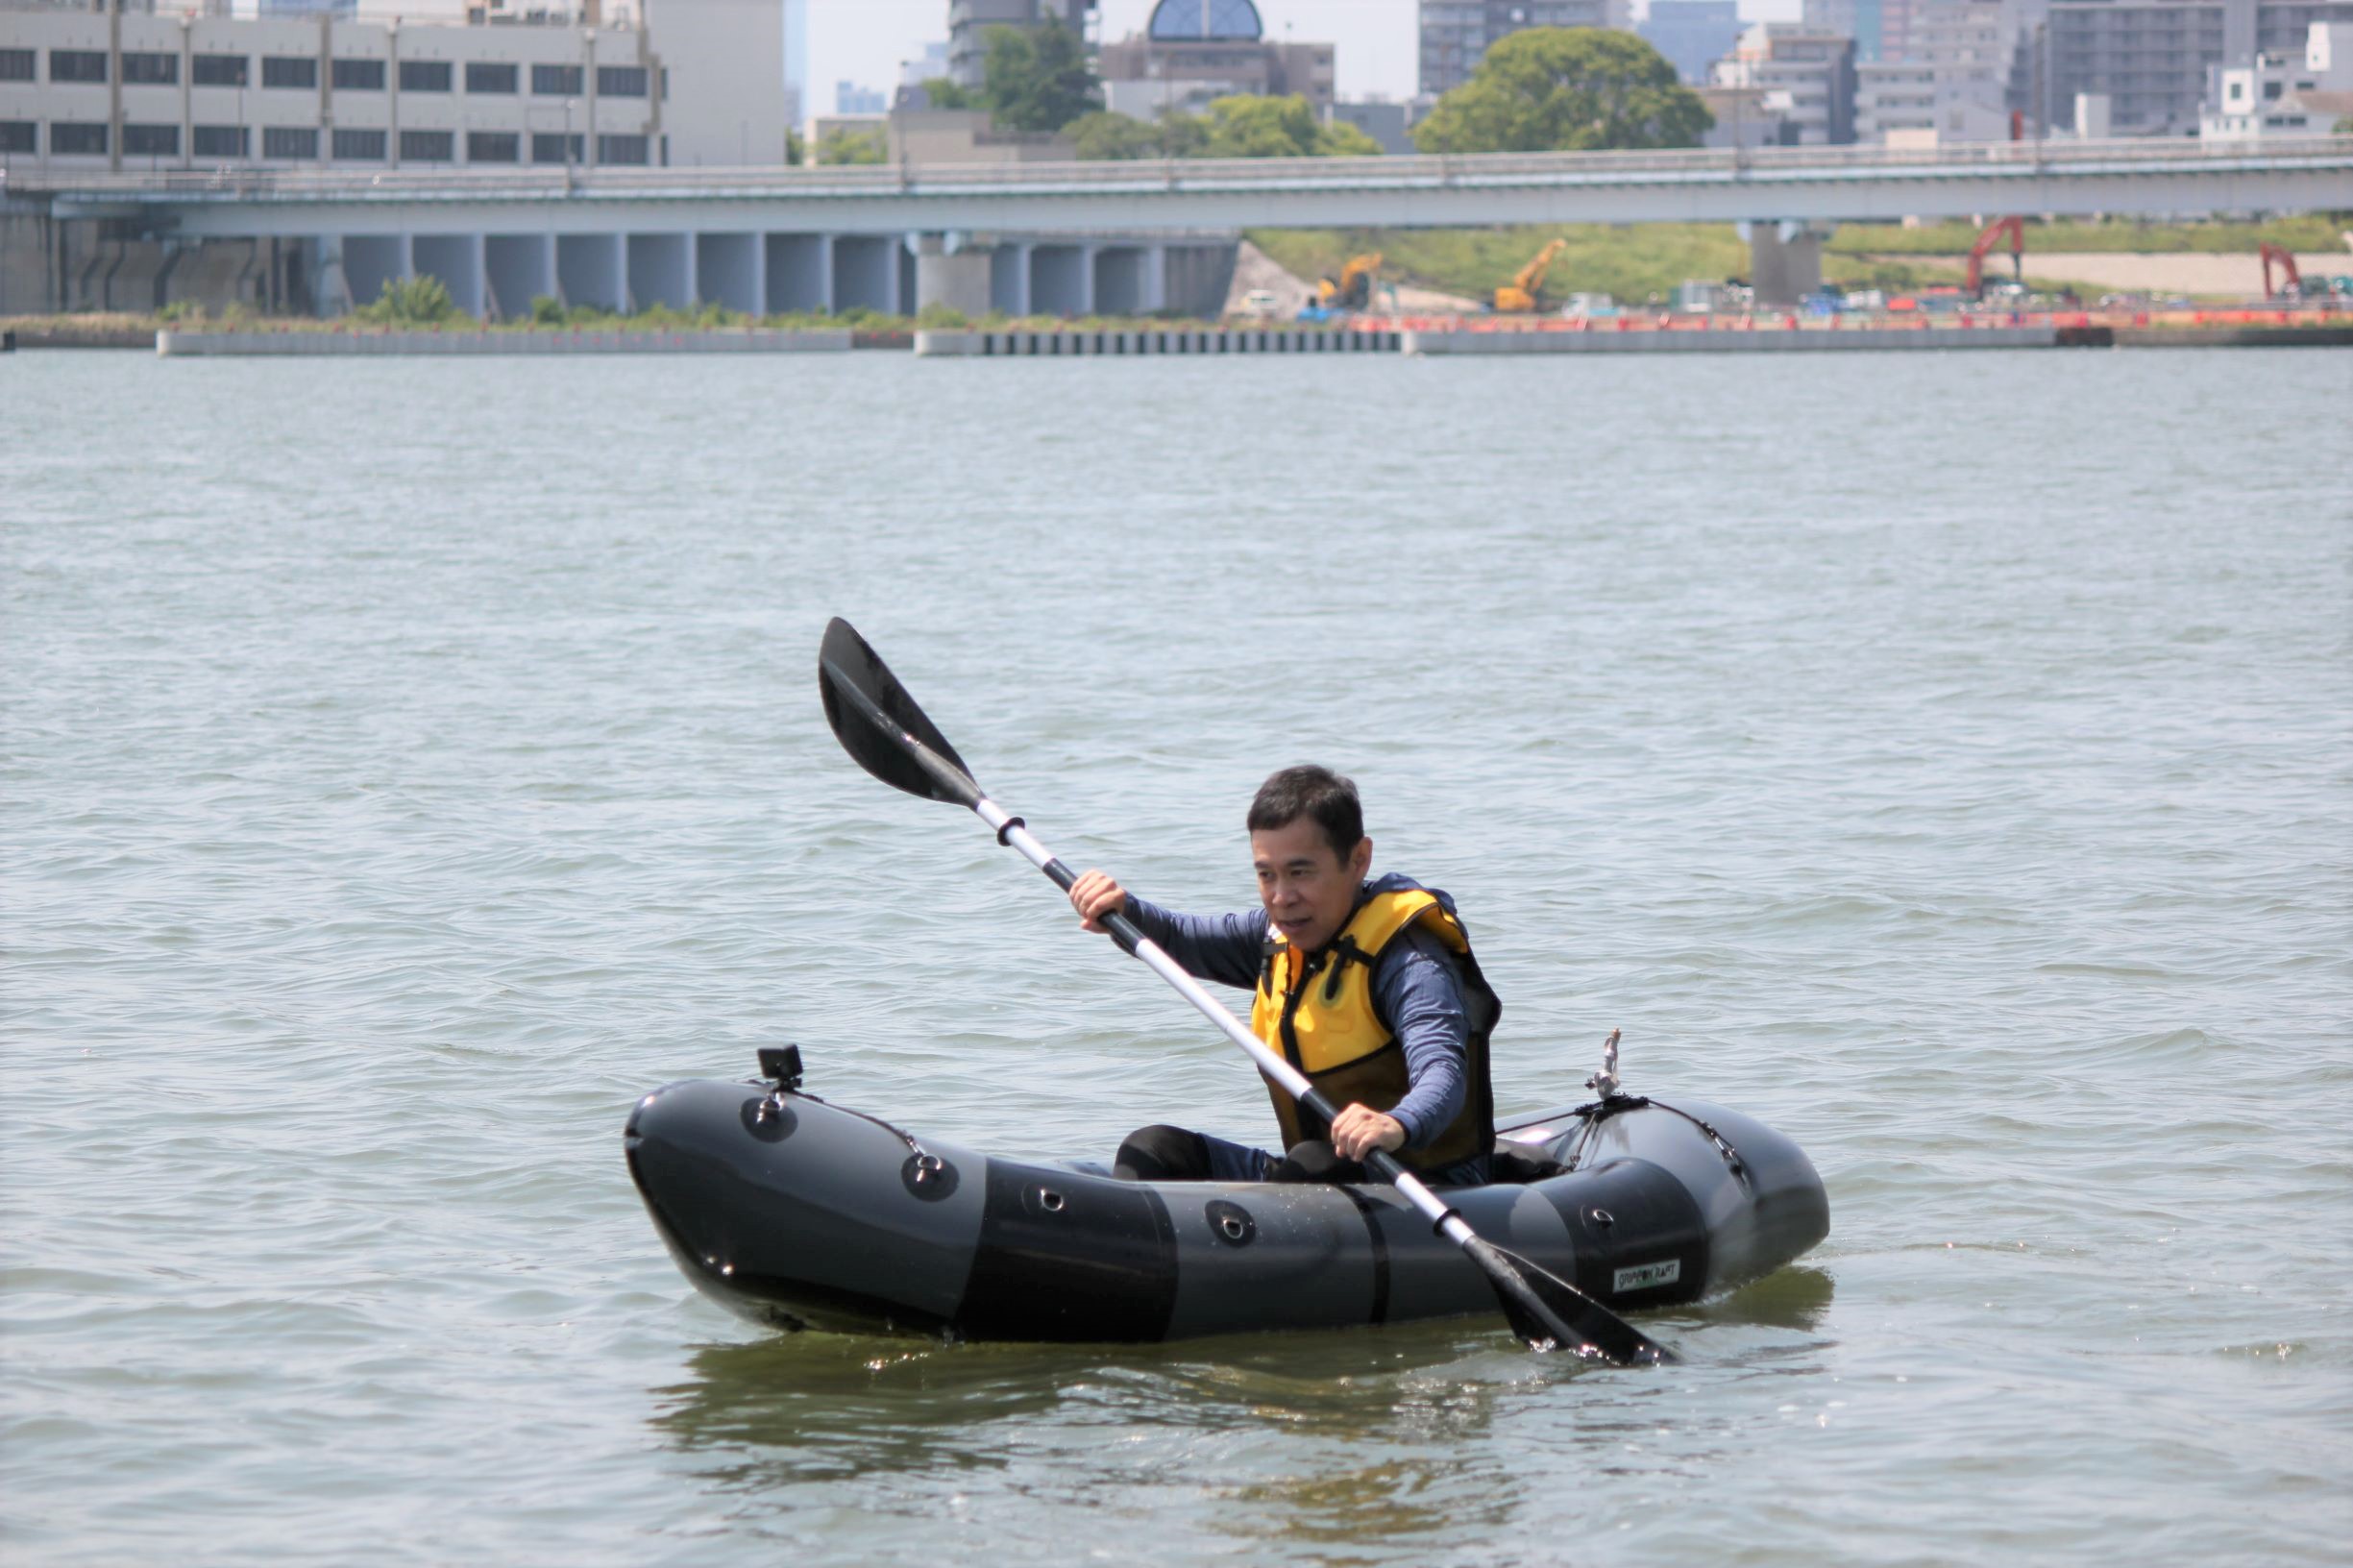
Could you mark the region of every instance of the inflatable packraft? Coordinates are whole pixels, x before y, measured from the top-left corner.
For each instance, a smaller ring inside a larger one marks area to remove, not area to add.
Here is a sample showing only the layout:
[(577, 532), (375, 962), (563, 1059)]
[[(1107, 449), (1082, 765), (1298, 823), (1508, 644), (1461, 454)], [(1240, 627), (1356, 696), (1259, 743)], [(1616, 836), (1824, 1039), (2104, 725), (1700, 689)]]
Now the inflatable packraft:
[[(689, 1280), (732, 1311), (768, 1326), (990, 1340), (1152, 1341), (1243, 1331), (1342, 1328), (1498, 1311), (1488, 1280), (1393, 1188), (1384, 1185), (1161, 1183), (1115, 1180), (1098, 1164), (1011, 1161), (927, 1138), (800, 1090), (797, 1053), (762, 1052), (766, 1082), (676, 1082), (639, 1100), (625, 1131), (627, 1164), (661, 1237)], [(1612, 1082), (1601, 1099), (1500, 1125), (1494, 1185), (1438, 1190), (1479, 1235), (1521, 1254), (1619, 1312), (1672, 1306), (1728, 1291), (1796, 1260), (1828, 1234), (1827, 1197), (1813, 1165), (1794, 1141), (1742, 1114), (1693, 1100), (1624, 1095)]]

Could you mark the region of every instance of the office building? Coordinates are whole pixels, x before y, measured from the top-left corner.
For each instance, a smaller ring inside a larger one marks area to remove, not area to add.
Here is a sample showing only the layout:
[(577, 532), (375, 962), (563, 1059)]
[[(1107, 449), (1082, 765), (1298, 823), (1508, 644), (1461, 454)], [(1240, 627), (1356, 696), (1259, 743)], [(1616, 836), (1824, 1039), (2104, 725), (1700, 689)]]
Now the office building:
[(1941, 141), (2000, 139), (2010, 135), (2010, 110), (2025, 106), (2032, 65), (2019, 0), (1944, 0), (1939, 4), (1916, 8), (1906, 19), (1903, 51), (1857, 62), (1856, 137), (1862, 142), (1886, 142), (1894, 133), (1915, 141), (1926, 136)]
[(1710, 85), (1722, 87), (1756, 89), (1786, 121), (1785, 139), (1793, 145), (1842, 145), (1853, 142), (1856, 84), (1853, 39), (1846, 36), (1813, 31), (1802, 23), (1764, 23), (1744, 34), (1733, 56), (1715, 64)]
[(1533, 27), (1598, 27), (1627, 30), (1630, 19), (1630, 0), (1419, 0), (1419, 87), (1424, 97), (1437, 97), (1470, 78), (1490, 46), (1510, 33)]
[(1736, 0), (1651, 0), (1648, 16), (1635, 30), (1676, 67), (1679, 79), (1689, 85), (1704, 85), (1713, 62), (1734, 52), (1742, 29)]
[(951, 0), (948, 10), (947, 75), (960, 86), (975, 88), (983, 84), (989, 29), (1003, 26), (1031, 29), (1057, 22), (1086, 38), (1096, 9), (1096, 0)]

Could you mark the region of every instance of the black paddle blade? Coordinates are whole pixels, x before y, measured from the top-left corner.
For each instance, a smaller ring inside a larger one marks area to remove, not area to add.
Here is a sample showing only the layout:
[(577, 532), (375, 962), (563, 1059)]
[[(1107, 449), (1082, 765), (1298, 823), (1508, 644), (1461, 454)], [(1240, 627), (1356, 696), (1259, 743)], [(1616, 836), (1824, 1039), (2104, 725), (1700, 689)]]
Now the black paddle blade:
[(829, 624), (821, 646), (820, 683), (825, 716), (838, 740), (857, 762), (876, 778), (913, 795), (971, 808), (982, 799), (982, 792), (961, 758), (866, 641), (846, 621), (836, 617)]
[(1514, 1334), (1532, 1350), (1562, 1350), (1583, 1359), (1600, 1359), (1620, 1366), (1674, 1363), (1680, 1360), (1674, 1352), (1645, 1335), (1586, 1294), (1528, 1260), (1480, 1237), (1466, 1244), (1465, 1251), (1487, 1274)]

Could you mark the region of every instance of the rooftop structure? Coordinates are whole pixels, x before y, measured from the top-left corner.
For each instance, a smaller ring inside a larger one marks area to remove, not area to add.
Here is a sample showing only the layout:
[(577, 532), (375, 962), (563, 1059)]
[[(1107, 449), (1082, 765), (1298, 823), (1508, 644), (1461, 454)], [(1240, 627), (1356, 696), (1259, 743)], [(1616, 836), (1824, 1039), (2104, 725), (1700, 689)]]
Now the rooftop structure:
[(1142, 34), (1101, 47), (1098, 65), (1110, 109), (1147, 120), (1168, 111), (1198, 112), (1209, 101), (1225, 96), (1296, 95), (1305, 98), (1319, 116), (1329, 115), (1335, 101), (1336, 49), (1329, 43), (1266, 43), (1260, 14), (1252, 0), (1159, 0)]

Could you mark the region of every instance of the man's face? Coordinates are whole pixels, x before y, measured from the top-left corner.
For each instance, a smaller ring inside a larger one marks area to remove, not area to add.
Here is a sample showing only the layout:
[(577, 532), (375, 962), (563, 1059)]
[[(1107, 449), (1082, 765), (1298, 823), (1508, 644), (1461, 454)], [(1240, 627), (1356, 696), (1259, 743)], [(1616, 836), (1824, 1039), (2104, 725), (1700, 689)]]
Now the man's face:
[(1334, 848), (1320, 825), (1305, 815), (1280, 827), (1255, 830), (1249, 835), (1261, 898), (1275, 929), (1302, 951), (1316, 948), (1336, 936), (1347, 919), (1370, 862), (1371, 840), (1362, 838), (1344, 860)]

